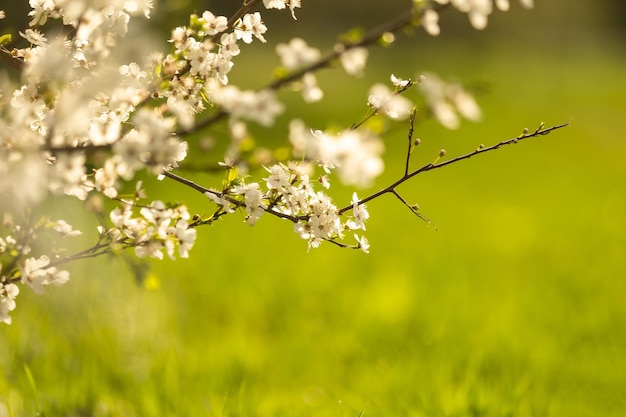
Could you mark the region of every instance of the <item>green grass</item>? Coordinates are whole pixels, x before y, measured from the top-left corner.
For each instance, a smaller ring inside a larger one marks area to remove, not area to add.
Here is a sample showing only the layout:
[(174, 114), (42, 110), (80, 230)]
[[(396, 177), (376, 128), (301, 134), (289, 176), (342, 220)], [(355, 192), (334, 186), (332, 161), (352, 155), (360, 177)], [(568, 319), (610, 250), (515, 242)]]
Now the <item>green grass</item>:
[[(0, 415), (92, 416), (460, 416), (562, 417), (623, 416), (626, 409), (626, 230), (625, 141), (619, 122), (625, 113), (624, 60), (609, 50), (566, 52), (558, 55), (513, 43), (483, 51), (480, 61), (472, 61), (472, 48), (443, 56), (427, 49), (422, 55), (447, 75), (492, 80), (492, 93), (482, 98), (486, 121), (450, 133), (431, 124), (420, 126), (418, 134), (424, 143), (416, 159), (429, 162), (441, 147), (452, 155), (505, 139), (539, 123), (558, 124), (573, 117), (573, 124), (564, 130), (421, 176), (403, 186), (401, 192), (437, 224), (437, 231), (416, 219), (390, 196), (371, 203), (367, 235), (373, 247), (370, 255), (328, 246), (306, 253), (306, 243), (293, 234), (289, 223), (266, 217), (251, 229), (234, 216), (203, 230), (189, 261), (151, 263), (161, 285), (156, 291), (137, 286), (120, 259), (100, 259), (72, 265), (72, 281), (39, 297), (24, 289), (19, 297), (13, 325), (0, 329), (0, 404)], [(349, 123), (360, 116), (363, 86), (387, 75), (388, 69), (372, 69), (371, 77), (348, 86), (340, 79), (335, 88), (346, 93), (306, 116), (311, 120)], [(400, 130), (388, 139), (388, 170), (374, 189), (396, 178), (401, 169), (405, 134)], [(167, 189), (201, 213), (205, 200), (174, 184)], [(394, 52), (407, 72), (422, 64), (404, 45)], [(322, 82), (332, 82), (332, 73), (325, 73)], [(522, 54), (523, 66), (511, 63)], [(339, 197), (350, 199), (345, 189)]]

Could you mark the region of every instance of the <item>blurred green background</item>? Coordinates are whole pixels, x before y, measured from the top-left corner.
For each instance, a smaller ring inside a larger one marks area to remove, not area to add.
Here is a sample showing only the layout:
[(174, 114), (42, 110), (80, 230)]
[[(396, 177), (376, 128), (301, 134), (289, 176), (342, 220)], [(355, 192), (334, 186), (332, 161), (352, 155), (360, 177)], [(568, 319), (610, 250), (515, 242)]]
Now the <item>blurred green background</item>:
[[(430, 38), (418, 31), (388, 48), (373, 48), (365, 78), (352, 79), (337, 69), (318, 74), (326, 96), (320, 104), (305, 106), (297, 93), (281, 93), (288, 110), (265, 140), (278, 146), (285, 143), (284, 125), (296, 115), (313, 127), (348, 126), (363, 115), (367, 89), (373, 82), (386, 81), (391, 73), (411, 78), (426, 70), (478, 87), (485, 120), (451, 132), (425, 120), (416, 127), (422, 142), (414, 164), (431, 162), (441, 147), (455, 155), (517, 135), (524, 129), (573, 121), (566, 129), (420, 176), (399, 190), (438, 226), (434, 231), (389, 196), (371, 202), (367, 236), (373, 246), (369, 255), (328, 245), (309, 252), (288, 223), (266, 217), (251, 229), (236, 215), (201, 230), (190, 260), (154, 262), (149, 288), (136, 284), (123, 259), (98, 259), (72, 265), (72, 280), (64, 288), (50, 288), (43, 297), (23, 289), (13, 316), (14, 324), (0, 328), (0, 415), (33, 416), (300, 416), (626, 416), (626, 147), (623, 123), (626, 113), (624, 6), (619, 2), (538, 1), (534, 11), (523, 10), (513, 1), (510, 13), (494, 13), (485, 32), (471, 31), (465, 17), (451, 13), (442, 17), (442, 37)], [(408, 1), (378, 3), (305, 1), (294, 25), (286, 13), (266, 13), (268, 46), (245, 48), (232, 74), (233, 82), (255, 88), (266, 83), (278, 61), (271, 53), (276, 43), (301, 34), (314, 46), (329, 50), (335, 34), (365, 21), (367, 27), (396, 14)], [(386, 137), (386, 172), (368, 193), (387, 185), (401, 174), (406, 133), (402, 125)], [(208, 211), (205, 199), (173, 183), (148, 183), (150, 197), (173, 196), (199, 214)], [(170, 25), (184, 23), (183, 13), (174, 13), (187, 3), (171, 2), (162, 9)], [(218, 177), (195, 175), (205, 185), (219, 185)], [(347, 202), (352, 191), (338, 188), (333, 196)], [(223, 2), (213, 1), (208, 6), (229, 10)], [(86, 232), (85, 244), (96, 234)]]

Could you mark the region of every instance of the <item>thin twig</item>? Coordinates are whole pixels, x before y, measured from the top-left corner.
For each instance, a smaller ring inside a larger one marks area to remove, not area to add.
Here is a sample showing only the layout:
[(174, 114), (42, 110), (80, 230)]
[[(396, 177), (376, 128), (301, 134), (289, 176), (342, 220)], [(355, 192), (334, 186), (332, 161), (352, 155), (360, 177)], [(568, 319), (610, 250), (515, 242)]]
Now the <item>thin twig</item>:
[[(242, 202), (232, 198), (214, 190), (201, 186), (193, 181), (176, 174), (170, 171), (164, 171), (162, 174), (166, 177), (189, 187), (203, 194), (207, 193), (211, 193), (223, 198), (230, 203), (238, 207), (245, 206)], [(268, 208), (263, 211), (280, 218), (287, 219), (295, 223), (301, 220), (305, 220), (307, 216), (294, 216), (283, 213)]]
[[(395, 188), (418, 174), (440, 168), (472, 157), (476, 155), (492, 151), (506, 145), (514, 144), (520, 141), (534, 137), (548, 134), (555, 130), (568, 126), (569, 122), (546, 128), (541, 128), (529, 133), (524, 133), (514, 138), (502, 141), (492, 146), (479, 148), (471, 152), (440, 163), (431, 163), (423, 166), (409, 173), (405, 173), (402, 177), (390, 185), (383, 189), (359, 201), (357, 205), (364, 204), (387, 193), (394, 192)], [(338, 212), (341, 214), (352, 209), (353, 205), (351, 204), (342, 208)]]
[(52, 261), (47, 265), (43, 267), (45, 268), (55, 267), (57, 266), (74, 261), (82, 259), (94, 258), (103, 255), (112, 253), (111, 242), (105, 243), (99, 243), (89, 248), (74, 254), (61, 258)]
[(412, 151), (413, 143), (414, 125), (417, 112), (417, 107), (414, 107), (410, 115), (410, 123), (408, 133), (408, 146), (406, 158), (405, 163), (405, 168), (404, 175), (408, 175), (409, 171), (410, 156)]
[(7, 49), (3, 45), (0, 48), (0, 59), (4, 62), (10, 67), (22, 73), (24, 66), (24, 62), (22, 59), (15, 56)]
[(437, 229), (433, 222), (427, 217), (423, 215), (417, 211), (417, 207), (413, 206), (410, 205), (394, 188), (393, 190), (389, 191), (396, 197), (415, 215), (420, 219), (431, 225), (436, 229)]

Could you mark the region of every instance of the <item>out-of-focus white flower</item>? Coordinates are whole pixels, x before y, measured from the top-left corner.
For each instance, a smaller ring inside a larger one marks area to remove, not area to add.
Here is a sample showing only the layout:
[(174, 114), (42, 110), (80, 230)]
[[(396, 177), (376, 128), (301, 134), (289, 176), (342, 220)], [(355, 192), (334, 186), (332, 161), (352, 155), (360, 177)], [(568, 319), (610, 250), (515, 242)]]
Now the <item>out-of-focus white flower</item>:
[(307, 103), (311, 103), (319, 101), (323, 98), (324, 92), (318, 87), (317, 80), (314, 74), (310, 73), (306, 73), (302, 78), (302, 94), (304, 99)]
[[(494, 0), (434, 0), (441, 5), (450, 3), (461, 12), (467, 13), (471, 24), (474, 28), (479, 30), (483, 29), (487, 26), (488, 16), (492, 13), (493, 9)], [(495, 0), (495, 4), (498, 9), (502, 11), (507, 11), (510, 7), (509, 0)], [(534, 0), (520, 0), (520, 4), (524, 7), (529, 9), (534, 7)], [(428, 27), (423, 18), (422, 23), (425, 29), (428, 33), (435, 34), (430, 32)], [(434, 15), (427, 18), (429, 19), (434, 19)]]
[(431, 110), (435, 119), (441, 123), (445, 127), (452, 130), (457, 129), (460, 125), (460, 121), (451, 103), (447, 101), (437, 101), (431, 104)]
[(447, 95), (458, 111), (460, 115), (469, 120), (474, 121), (479, 121), (482, 117), (482, 112), (480, 108), (472, 95), (465, 90), (458, 84), (449, 84), (446, 92)]
[[(16, 305), (15, 299), (19, 293), (19, 287), (12, 283), (4, 283), (0, 282), (0, 322), (7, 324), (12, 324), (12, 319), (8, 314), (15, 309)], [(1, 271), (1, 264), (0, 269)]]
[(58, 220), (54, 226), (53, 225), (54, 230), (55, 230), (60, 233), (63, 237), (71, 237), (80, 235), (83, 233), (79, 230), (74, 230), (73, 227), (64, 220)]
[(440, 28), (438, 23), (439, 17), (438, 13), (432, 9), (428, 9), (423, 12), (421, 18), (421, 23), (425, 31), (432, 36), (436, 36), (440, 34)]
[(155, 259), (162, 260), (163, 256), (162, 250), (164, 246), (164, 242), (160, 240), (148, 240), (136, 245), (134, 251), (136, 256), (140, 258), (151, 257)]
[(305, 126), (302, 121), (295, 119), (290, 124), (289, 138), (294, 148), (294, 156), (303, 157), (320, 162), (326, 170), (335, 169), (340, 180), (343, 184), (364, 187), (370, 186), (374, 179), (384, 171), (384, 164), (382, 158), (384, 147), (382, 140), (371, 132), (365, 129), (344, 131), (337, 134), (327, 134), (321, 131), (313, 132)]
[(280, 43), (276, 46), (276, 51), (281, 61), (281, 65), (290, 70), (305, 66), (314, 62), (320, 58), (321, 54), (319, 49), (311, 47), (301, 38), (296, 37), (291, 39), (288, 44)]
[(348, 50), (344, 52), (340, 55), (340, 61), (344, 69), (349, 75), (356, 76), (362, 76), (366, 65), (369, 52), (366, 47), (356, 47)]
[(419, 83), (419, 88), (426, 100), (435, 118), (445, 127), (451, 129), (458, 129), (460, 122), (457, 112), (466, 119), (473, 121), (478, 121), (483, 116), (480, 108), (473, 97), (457, 83), (447, 83), (442, 80), (436, 75), (431, 73), (426, 75), (423, 80)]
[(508, 11), (510, 6), (509, 1), (507, 0), (495, 0), (496, 7), (500, 10), (503, 11)]
[(30, 23), (29, 21), (29, 26), (41, 25), (45, 24), (49, 16), (54, 18), (59, 17), (59, 13), (55, 9), (55, 5), (53, 0), (29, 0), (29, 4), (32, 10), (30, 11), (28, 15), (33, 17)]
[(378, 111), (385, 114), (391, 119), (402, 120), (408, 118), (413, 107), (413, 103), (409, 99), (393, 93), (385, 84), (374, 84), (370, 89), (368, 99), (369, 104), (375, 108)]
[(44, 290), (43, 286), (52, 285), (61, 285), (65, 283), (69, 280), (69, 272), (64, 270), (59, 270), (55, 267), (47, 267), (50, 263), (50, 259), (45, 255), (38, 258), (29, 258), (24, 261), (20, 268), (21, 270), (21, 278), (23, 283), (28, 285), (37, 293), (41, 294)]
[(111, 198), (116, 198), (118, 194), (117, 183), (118, 175), (114, 159), (110, 158), (105, 163), (103, 167), (96, 169), (94, 177), (96, 190), (100, 191), (108, 197)]
[(237, 87), (229, 85), (230, 86), (220, 87), (213, 86), (213, 88), (207, 89), (207, 93), (214, 102), (219, 105), (235, 119), (244, 119), (257, 122), (265, 126), (269, 126), (273, 124), (276, 117), (283, 112), (284, 108), (283, 104), (277, 100), (274, 92), (270, 90), (266, 89), (257, 92), (249, 90), (242, 91)]

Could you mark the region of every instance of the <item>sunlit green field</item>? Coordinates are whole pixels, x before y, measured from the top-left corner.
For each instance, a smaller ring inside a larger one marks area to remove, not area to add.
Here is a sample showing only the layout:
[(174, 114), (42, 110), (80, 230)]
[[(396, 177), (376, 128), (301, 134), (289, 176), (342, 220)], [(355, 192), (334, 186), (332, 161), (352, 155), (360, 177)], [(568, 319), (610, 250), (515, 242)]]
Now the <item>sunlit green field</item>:
[[(626, 115), (625, 58), (607, 41), (600, 49), (590, 40), (565, 50), (533, 36), (489, 44), (488, 36), (476, 35), (481, 44), (437, 41), (430, 49), (411, 49), (411, 40), (390, 51), (374, 51), (372, 58), (387, 59), (386, 65), (369, 68), (366, 79), (354, 80), (329, 70), (319, 77), (328, 98), (319, 105), (306, 108), (298, 96), (285, 93), (292, 114), (301, 113), (306, 122), (348, 125), (362, 117), (367, 86), (395, 74), (414, 77), (419, 70), (433, 70), (487, 87), (478, 98), (486, 116), (481, 124), (464, 123), (459, 131), (447, 131), (426, 119), (416, 127), (422, 142), (415, 156), (415, 166), (433, 161), (442, 147), (452, 156), (520, 134), (522, 129), (573, 121), (568, 128), (419, 176), (401, 187), (400, 192), (436, 224), (436, 229), (416, 218), (394, 198), (385, 196), (371, 203), (367, 235), (372, 246), (370, 255), (325, 244), (309, 253), (288, 222), (266, 217), (251, 229), (236, 215), (201, 230), (190, 260), (151, 262), (153, 277), (139, 286), (121, 258), (103, 258), (72, 265), (72, 281), (39, 297), (23, 288), (11, 325), (0, 328), (0, 416), (400, 416), (605, 417), (626, 415), (626, 139), (622, 125)], [(387, 137), (387, 171), (371, 190), (358, 190), (362, 197), (388, 184), (402, 174), (407, 126), (400, 125)], [(205, 198), (168, 182), (148, 185), (150, 196), (157, 198), (164, 188), (199, 214), (210, 211)], [(351, 190), (335, 189), (340, 204), (349, 203)], [(194, 176), (206, 185), (219, 185), (219, 177)]]

